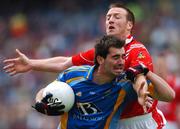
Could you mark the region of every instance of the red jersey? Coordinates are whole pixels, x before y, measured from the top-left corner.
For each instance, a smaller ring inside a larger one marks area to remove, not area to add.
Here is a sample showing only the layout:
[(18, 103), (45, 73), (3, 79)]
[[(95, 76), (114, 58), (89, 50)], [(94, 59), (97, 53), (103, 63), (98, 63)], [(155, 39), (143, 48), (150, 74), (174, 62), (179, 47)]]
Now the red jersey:
[[(125, 69), (140, 64), (138, 63), (142, 63), (145, 65), (152, 71), (153, 71), (153, 68), (152, 59), (149, 53), (143, 44), (137, 41), (131, 36), (132, 35), (128, 36), (125, 42), (126, 42), (124, 47), (125, 49), (126, 56), (125, 61)], [(87, 64), (89, 65), (93, 65), (94, 57), (94, 48), (86, 52), (83, 52), (72, 57), (72, 63), (75, 65), (83, 65)], [(122, 118), (126, 118), (142, 115), (144, 114), (144, 111), (141, 105), (140, 105), (137, 100), (136, 102), (127, 105), (121, 116), (121, 120)], [(163, 122), (161, 122), (162, 120), (161, 115), (158, 115), (158, 113), (156, 109), (157, 104), (157, 100), (155, 100), (150, 110), (148, 111), (153, 112), (154, 112), (154, 115), (152, 115), (158, 118), (155, 118), (158, 123), (158, 124)]]
[[(130, 67), (140, 64), (138, 63), (143, 63), (145, 65), (152, 71), (153, 69), (152, 61), (151, 57), (149, 53), (145, 47), (142, 43), (138, 42), (131, 36), (130, 36), (126, 39), (125, 50), (126, 54), (125, 63), (125, 68), (126, 70), (129, 66)], [(94, 53), (95, 55), (94, 50), (95, 52), (94, 48), (91, 49), (85, 52), (80, 53), (76, 55), (72, 56), (72, 61), (73, 65), (94, 65)]]

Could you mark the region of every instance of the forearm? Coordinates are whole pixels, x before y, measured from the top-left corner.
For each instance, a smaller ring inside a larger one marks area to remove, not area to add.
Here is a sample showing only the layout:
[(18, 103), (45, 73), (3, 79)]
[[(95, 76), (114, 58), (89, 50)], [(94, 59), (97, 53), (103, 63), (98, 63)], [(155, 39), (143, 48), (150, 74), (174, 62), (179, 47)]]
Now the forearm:
[(34, 61), (46, 63), (62, 63), (68, 59), (69, 58), (71, 57), (58, 56), (56, 57), (55, 57), (44, 59), (38, 59), (40, 60), (37, 59), (33, 60), (32, 58), (32, 61)]
[(168, 83), (160, 77), (154, 73), (150, 71), (149, 71), (146, 76), (147, 76), (147, 78), (151, 81), (154, 86), (154, 91), (153, 98), (155, 98), (162, 101), (167, 101), (167, 102), (171, 101), (175, 98), (175, 94), (174, 90), (170, 87)]
[(60, 72), (71, 66), (72, 66), (72, 62), (71, 57), (53, 57), (55, 58), (44, 59), (36, 60), (30, 59), (30, 65), (32, 70), (40, 71), (53, 72)]

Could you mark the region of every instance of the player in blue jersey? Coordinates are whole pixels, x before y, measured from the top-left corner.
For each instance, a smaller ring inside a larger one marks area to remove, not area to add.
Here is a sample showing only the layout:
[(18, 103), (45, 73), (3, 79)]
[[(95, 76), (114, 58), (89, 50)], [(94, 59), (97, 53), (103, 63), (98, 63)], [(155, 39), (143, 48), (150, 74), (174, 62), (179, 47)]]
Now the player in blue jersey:
[[(111, 120), (118, 108), (117, 114), (120, 115), (125, 105), (136, 99), (137, 99), (137, 95), (132, 86), (132, 82), (138, 74), (143, 73), (153, 78), (148, 78), (156, 85), (157, 85), (154, 89), (154, 93), (159, 93), (159, 96), (151, 94), (153, 96), (157, 98), (162, 100), (169, 101), (174, 98), (174, 94), (173, 90), (169, 87), (167, 83), (156, 77), (152, 72), (148, 72), (148, 70), (143, 68), (143, 66), (134, 67), (134, 69), (128, 69), (125, 74), (123, 73), (124, 67), (124, 60), (125, 52), (123, 46), (125, 41), (121, 41), (116, 38), (112, 36), (105, 36), (99, 40), (95, 47), (95, 66), (75, 66), (68, 69), (63, 72), (58, 76), (57, 80), (62, 81), (67, 83), (71, 86), (74, 91), (75, 95), (75, 103), (72, 109), (67, 113), (62, 114), (62, 110), (53, 111), (52, 107), (48, 107), (48, 104), (43, 101), (42, 95), (43, 89), (38, 92), (36, 99), (35, 109), (40, 112), (49, 115), (53, 115), (55, 111), (57, 115), (61, 115), (61, 122), (58, 129), (106, 129), (111, 128), (115, 123), (111, 124)], [(127, 76), (131, 81), (125, 80)], [(145, 97), (144, 99), (146, 103), (147, 102)], [(168, 93), (164, 95), (165, 91)], [(57, 105), (60, 106), (62, 109), (62, 105)], [(158, 90), (160, 86), (161, 90)], [(139, 92), (138, 95), (142, 95)], [(38, 106), (40, 105), (46, 105), (44, 106)], [(120, 118), (118, 116), (117, 120)]]

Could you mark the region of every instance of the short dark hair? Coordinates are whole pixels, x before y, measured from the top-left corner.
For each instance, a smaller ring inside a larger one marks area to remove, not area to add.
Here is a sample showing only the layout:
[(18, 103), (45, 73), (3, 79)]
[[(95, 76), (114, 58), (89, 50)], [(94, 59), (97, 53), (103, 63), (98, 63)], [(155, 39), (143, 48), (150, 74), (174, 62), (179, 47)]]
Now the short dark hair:
[(126, 10), (127, 12), (127, 20), (132, 22), (132, 23), (134, 27), (135, 21), (135, 17), (132, 11), (123, 4), (121, 3), (111, 3), (109, 7), (109, 9), (117, 7), (118, 8), (122, 8)]
[(109, 52), (109, 48), (113, 47), (118, 48), (122, 48), (124, 46), (125, 42), (124, 40), (120, 40), (117, 38), (111, 35), (105, 35), (107, 36), (103, 36), (101, 39), (97, 40), (95, 47), (95, 57), (94, 64), (95, 62), (95, 67), (98, 67), (99, 65), (98, 61), (97, 60), (97, 56), (102, 56), (100, 57), (106, 58)]

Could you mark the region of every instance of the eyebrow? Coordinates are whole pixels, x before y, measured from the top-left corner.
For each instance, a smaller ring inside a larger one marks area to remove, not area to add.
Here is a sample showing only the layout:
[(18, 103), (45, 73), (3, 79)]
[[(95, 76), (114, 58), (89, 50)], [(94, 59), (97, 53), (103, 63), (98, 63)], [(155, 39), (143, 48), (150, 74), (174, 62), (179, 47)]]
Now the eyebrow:
[(114, 54), (116, 55), (112, 55), (112, 57), (122, 56), (119, 54)]
[(121, 13), (109, 13), (111, 14), (107, 14), (106, 16), (115, 15), (119, 15)]

